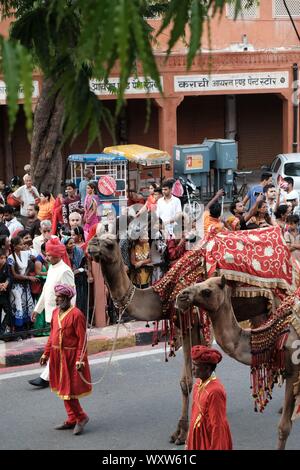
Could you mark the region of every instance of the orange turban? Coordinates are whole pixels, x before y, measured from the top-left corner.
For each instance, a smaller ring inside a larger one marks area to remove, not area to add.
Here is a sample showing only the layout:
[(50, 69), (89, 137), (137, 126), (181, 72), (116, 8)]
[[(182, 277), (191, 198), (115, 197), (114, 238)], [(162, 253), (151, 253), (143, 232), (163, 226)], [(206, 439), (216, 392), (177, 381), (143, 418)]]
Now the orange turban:
[(66, 248), (64, 244), (60, 242), (58, 238), (52, 238), (46, 242), (46, 254), (52, 256), (61, 258), (64, 262), (70, 266), (70, 262), (69, 258), (67, 254)]
[(47, 241), (46, 246), (46, 253), (52, 256), (59, 257), (63, 258), (63, 257), (66, 252), (66, 247), (60, 242), (58, 238), (54, 238)]
[(191, 357), (193, 362), (200, 363), (218, 364), (222, 359), (222, 355), (221, 354), (218, 350), (204, 346), (200, 345), (196, 345), (198, 346), (193, 346), (191, 349)]

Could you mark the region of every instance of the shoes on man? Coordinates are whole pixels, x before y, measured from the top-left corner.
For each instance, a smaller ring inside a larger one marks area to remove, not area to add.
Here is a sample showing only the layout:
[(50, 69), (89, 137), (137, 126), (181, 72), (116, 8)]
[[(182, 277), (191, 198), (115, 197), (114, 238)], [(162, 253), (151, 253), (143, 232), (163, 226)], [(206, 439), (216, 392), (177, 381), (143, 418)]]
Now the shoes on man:
[(83, 430), (84, 430), (84, 426), (88, 423), (89, 419), (87, 416), (85, 419), (79, 422), (77, 422), (73, 432), (74, 435), (78, 435), (82, 434)]
[(43, 379), (40, 377), (38, 377), (38, 378), (30, 380), (27, 382), (31, 385), (43, 388), (47, 388), (49, 385), (49, 381), (47, 381)]
[(77, 423), (71, 423), (65, 422), (60, 425), (57, 426), (53, 429), (57, 430), (61, 430), (74, 429), (76, 424)]

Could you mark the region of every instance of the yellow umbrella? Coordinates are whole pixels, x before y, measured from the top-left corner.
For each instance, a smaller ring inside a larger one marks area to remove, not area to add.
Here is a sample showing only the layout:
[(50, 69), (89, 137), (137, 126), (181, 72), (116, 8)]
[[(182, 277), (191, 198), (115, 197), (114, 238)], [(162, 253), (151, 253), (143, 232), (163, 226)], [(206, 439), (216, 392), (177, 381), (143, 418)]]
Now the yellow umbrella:
[(159, 165), (169, 163), (171, 159), (169, 154), (167, 152), (152, 148), (144, 146), (133, 144), (127, 145), (121, 145), (108, 147), (104, 148), (103, 152), (105, 153), (114, 154), (125, 157), (130, 161), (140, 164), (148, 166), (153, 165)]

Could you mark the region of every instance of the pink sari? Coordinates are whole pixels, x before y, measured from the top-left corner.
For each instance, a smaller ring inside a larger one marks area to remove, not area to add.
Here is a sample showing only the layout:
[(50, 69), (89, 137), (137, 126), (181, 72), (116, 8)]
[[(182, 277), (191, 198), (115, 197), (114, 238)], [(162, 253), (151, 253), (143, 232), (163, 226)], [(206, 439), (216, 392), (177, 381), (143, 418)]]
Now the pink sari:
[(97, 224), (99, 220), (97, 215), (98, 214), (94, 212), (94, 204), (99, 205), (99, 200), (97, 196), (95, 195), (88, 195), (85, 197), (84, 206), (84, 214), (85, 220), (84, 231), (88, 234), (90, 229), (93, 225)]

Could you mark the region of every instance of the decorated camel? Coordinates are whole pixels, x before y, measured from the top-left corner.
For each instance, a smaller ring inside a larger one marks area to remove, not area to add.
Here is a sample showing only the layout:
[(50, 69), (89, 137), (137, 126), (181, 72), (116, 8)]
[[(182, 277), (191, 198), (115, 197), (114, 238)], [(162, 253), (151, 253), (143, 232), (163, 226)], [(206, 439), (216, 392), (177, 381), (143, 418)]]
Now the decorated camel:
[(300, 356), (299, 345), (300, 331), (300, 316), (298, 316), (298, 306), (293, 295), (287, 297), (276, 311), (262, 327), (254, 330), (246, 330), (241, 328), (236, 319), (232, 305), (231, 288), (227, 283), (224, 276), (209, 279), (193, 286), (184, 289), (177, 297), (177, 307), (184, 311), (193, 304), (207, 311), (212, 323), (216, 341), (227, 354), (238, 361), (251, 367), (253, 395), (257, 404), (262, 409), (266, 406), (274, 384), (280, 378), (286, 378), (286, 389), (283, 410), (278, 429), (278, 449), (284, 449), (292, 426), (292, 418), (300, 417)]
[[(170, 320), (170, 342), (174, 349), (182, 343), (184, 354), (184, 364), (180, 383), (182, 394), (182, 410), (176, 431), (172, 434), (170, 440), (178, 445), (185, 442), (188, 426), (188, 400), (192, 385), (190, 351), (191, 345), (199, 344), (206, 340), (203, 336), (203, 328), (205, 324), (205, 313), (196, 309), (192, 311), (184, 326), (181, 321), (182, 317), (177, 315), (174, 306), (176, 297), (184, 287), (191, 286), (204, 280), (216, 267), (213, 262), (217, 257), (212, 244), (209, 249), (210, 256), (204, 256), (203, 250), (196, 250), (183, 256), (158, 283), (151, 287), (143, 290), (134, 287), (127, 274), (116, 237), (110, 234), (103, 234), (94, 237), (90, 242), (88, 250), (93, 259), (101, 264), (102, 273), (109, 288), (112, 299), (120, 312), (126, 310), (129, 315), (138, 320), (149, 321)], [(259, 316), (265, 315), (271, 300), (272, 294), (266, 286), (262, 289), (256, 286), (253, 279), (254, 286), (236, 287), (232, 290), (232, 302), (235, 315), (239, 321)], [(244, 276), (239, 277), (242, 264), (237, 260), (239, 270), (228, 275), (230, 279), (245, 281)], [(279, 287), (283, 287), (285, 274), (283, 272), (278, 274)], [(275, 245), (280, 245), (277, 239), (273, 239)], [(289, 270), (283, 263), (283, 271)], [(269, 266), (270, 270), (274, 272), (274, 266)], [(221, 252), (220, 247), (216, 247), (217, 252)], [(233, 262), (230, 258), (225, 261)]]

